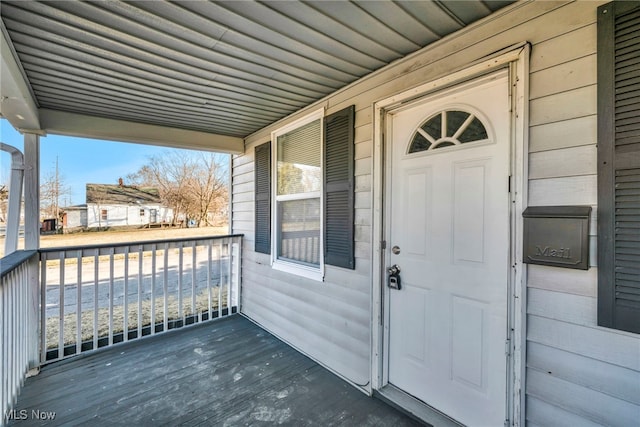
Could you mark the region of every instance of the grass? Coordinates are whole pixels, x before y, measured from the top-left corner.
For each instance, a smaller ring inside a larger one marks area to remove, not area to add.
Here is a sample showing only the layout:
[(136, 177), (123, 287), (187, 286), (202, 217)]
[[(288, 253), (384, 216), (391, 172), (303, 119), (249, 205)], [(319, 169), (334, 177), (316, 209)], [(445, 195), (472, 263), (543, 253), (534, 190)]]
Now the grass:
[[(64, 346), (77, 343), (77, 313), (71, 313), (64, 316)], [(59, 317), (49, 317), (46, 322), (46, 345), (48, 349), (57, 348), (59, 341)], [(81, 338), (82, 342), (93, 340), (94, 328), (94, 310), (84, 310), (81, 315)], [(109, 333), (109, 308), (100, 308), (98, 312), (98, 338), (107, 337)], [(124, 331), (124, 305), (113, 306), (113, 335), (120, 333)], [(179, 299), (171, 294), (167, 299), (167, 306), (168, 320), (180, 319), (179, 312)], [(138, 326), (138, 306), (137, 302), (128, 304), (128, 330), (135, 330)], [(196, 313), (208, 312), (209, 308), (208, 291), (196, 295)], [(151, 325), (151, 311), (152, 305), (150, 300), (142, 300), (142, 327)], [(155, 324), (162, 323), (164, 319), (164, 298), (156, 298), (155, 303)], [(182, 299), (183, 315), (187, 316), (193, 314), (191, 296)], [(211, 310), (218, 310), (219, 305), (217, 288), (213, 288)], [(222, 290), (223, 309), (226, 305), (227, 290)]]
[[(227, 225), (216, 227), (186, 228), (154, 229), (138, 229), (123, 231), (107, 231), (52, 235), (44, 235), (40, 237), (40, 248), (83, 246), (105, 244), (128, 243), (149, 240), (156, 240), (186, 238), (184, 239), (207, 236), (222, 235), (229, 234)], [(4, 256), (4, 244), (5, 238), (3, 235), (0, 239), (0, 257)], [(22, 238), (18, 241), (18, 248), (24, 248), (24, 242)]]

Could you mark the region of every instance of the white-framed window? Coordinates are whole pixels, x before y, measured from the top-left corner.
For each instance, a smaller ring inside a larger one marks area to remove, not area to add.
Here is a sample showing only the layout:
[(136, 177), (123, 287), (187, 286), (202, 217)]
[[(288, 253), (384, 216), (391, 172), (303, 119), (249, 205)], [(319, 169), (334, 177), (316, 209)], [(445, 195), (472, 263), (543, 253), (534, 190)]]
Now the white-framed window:
[(144, 208), (140, 208), (139, 213), (140, 217), (144, 217), (145, 215), (145, 210)]
[(272, 264), (275, 268), (316, 280), (322, 280), (324, 273), (323, 250), (323, 173), (322, 169), (323, 157), (323, 108), (272, 133), (273, 158), (276, 159), (273, 170), (273, 200), (272, 213), (274, 234), (272, 241)]
[(272, 268), (322, 281), (326, 266), (355, 269), (355, 165), (354, 161), (355, 119), (355, 106), (351, 105), (325, 117), (323, 110), (319, 110), (273, 132), (270, 140), (254, 147), (255, 209), (254, 251), (258, 253), (269, 254)]

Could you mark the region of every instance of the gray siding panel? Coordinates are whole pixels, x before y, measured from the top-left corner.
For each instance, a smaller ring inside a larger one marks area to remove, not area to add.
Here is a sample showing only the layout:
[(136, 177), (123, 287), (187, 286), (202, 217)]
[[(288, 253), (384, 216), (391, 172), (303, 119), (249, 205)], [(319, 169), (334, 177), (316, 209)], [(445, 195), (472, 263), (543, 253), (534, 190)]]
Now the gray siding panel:
[[(572, 413), (585, 420), (613, 427), (625, 427), (636, 425), (640, 417), (640, 406), (610, 396), (536, 370), (528, 369), (527, 374), (527, 394), (557, 406), (561, 409)], [(581, 420), (577, 425), (583, 425)]]
[(369, 305), (369, 296), (367, 292), (367, 278), (360, 276), (359, 280), (344, 281), (338, 285), (329, 283), (320, 283), (286, 274), (269, 268), (268, 257), (264, 257), (266, 263), (250, 262), (244, 259), (243, 278), (243, 312), (251, 318), (268, 329), (278, 331), (277, 335), (281, 338), (320, 362), (330, 367), (354, 383), (363, 385), (368, 382), (369, 374), (368, 358), (369, 354)]
[(596, 144), (597, 120), (596, 115), (590, 115), (573, 119), (530, 127), (529, 144), (530, 153), (572, 147)]
[(528, 342), (534, 342), (605, 362), (609, 364), (630, 369), (634, 371), (640, 371), (639, 342), (637, 334), (613, 332), (608, 329), (595, 326), (595, 319), (592, 319), (592, 326), (585, 326), (570, 323), (563, 319), (554, 319), (532, 315), (528, 315)]
[(557, 349), (533, 342), (527, 348), (527, 365), (529, 369), (533, 369), (551, 376), (591, 389), (618, 399), (625, 400), (636, 405), (640, 405), (640, 374), (636, 371), (606, 363), (598, 360)]
[(526, 418), (528, 427), (538, 426), (543, 427), (553, 426), (558, 427), (603, 427), (603, 424), (587, 419), (582, 416), (567, 411), (553, 404), (548, 403), (529, 394), (526, 400), (527, 414)]
[(552, 267), (536, 265), (530, 265), (528, 268), (528, 288), (533, 288), (550, 290), (558, 292), (594, 297), (595, 299), (597, 292), (597, 269), (593, 268), (589, 270), (584, 271), (569, 269), (560, 269)]

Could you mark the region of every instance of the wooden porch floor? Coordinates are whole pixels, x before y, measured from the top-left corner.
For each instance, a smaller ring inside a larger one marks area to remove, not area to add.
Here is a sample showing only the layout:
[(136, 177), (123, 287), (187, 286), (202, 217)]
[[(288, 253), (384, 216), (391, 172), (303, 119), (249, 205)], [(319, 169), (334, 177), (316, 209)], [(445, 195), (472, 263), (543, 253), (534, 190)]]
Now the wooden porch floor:
[[(105, 350), (45, 366), (38, 376), (27, 379), (17, 403), (15, 415), (27, 419), (10, 421), (9, 425), (67, 425), (188, 426), (211, 425), (220, 426), (253, 425), (331, 426), (413, 426), (419, 423), (381, 401), (367, 396), (240, 315), (120, 345)], [(33, 411), (56, 414), (52, 421), (35, 420)]]

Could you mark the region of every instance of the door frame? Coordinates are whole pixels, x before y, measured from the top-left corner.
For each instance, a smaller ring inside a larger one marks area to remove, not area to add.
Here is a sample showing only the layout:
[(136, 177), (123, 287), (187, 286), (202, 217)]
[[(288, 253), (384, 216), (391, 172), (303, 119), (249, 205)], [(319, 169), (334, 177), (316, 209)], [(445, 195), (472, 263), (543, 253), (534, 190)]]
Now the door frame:
[(528, 122), (529, 65), (530, 45), (524, 42), (476, 62), (461, 70), (374, 103), (373, 108), (373, 234), (371, 324), (371, 386), (373, 390), (380, 390), (388, 384), (387, 356), (388, 352), (388, 290), (386, 286), (385, 260), (389, 258), (389, 249), (386, 244), (388, 236), (388, 207), (386, 202), (389, 189), (385, 184), (385, 176), (389, 176), (391, 166), (387, 153), (388, 148), (385, 144), (386, 118), (390, 112), (438, 91), (469, 81), (501, 69), (508, 69), (511, 112), (509, 122), (510, 130), (510, 202), (510, 268), (508, 280), (508, 291), (507, 318), (509, 351), (507, 357), (507, 376), (506, 415), (511, 425), (519, 426), (525, 424), (524, 396), (525, 382), (526, 328), (526, 269), (522, 264), (523, 230), (522, 213), (526, 207), (528, 198)]

